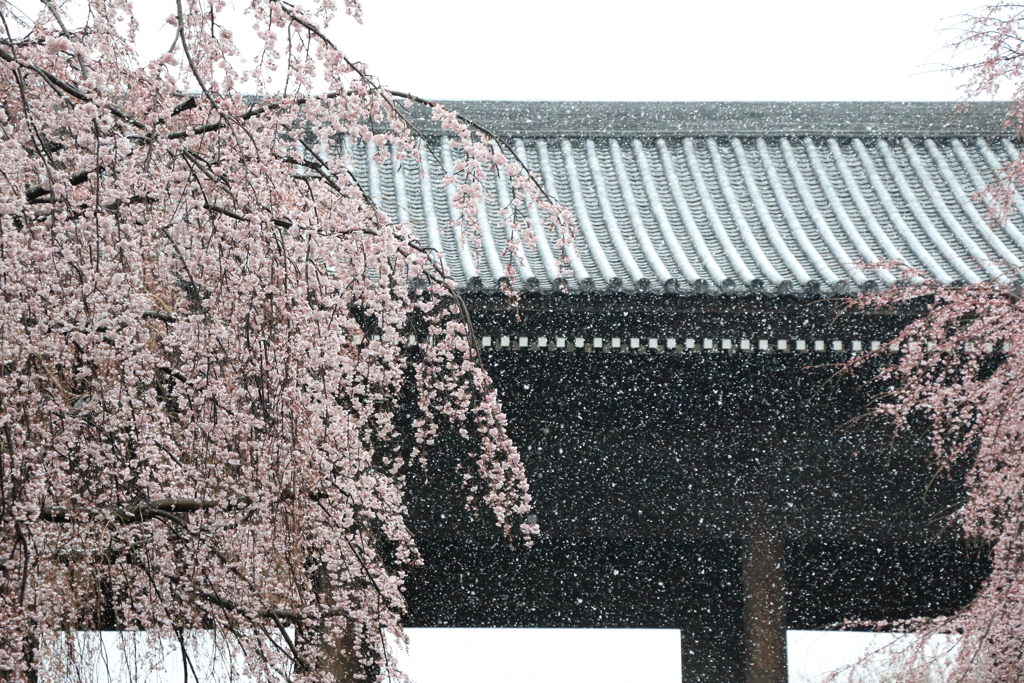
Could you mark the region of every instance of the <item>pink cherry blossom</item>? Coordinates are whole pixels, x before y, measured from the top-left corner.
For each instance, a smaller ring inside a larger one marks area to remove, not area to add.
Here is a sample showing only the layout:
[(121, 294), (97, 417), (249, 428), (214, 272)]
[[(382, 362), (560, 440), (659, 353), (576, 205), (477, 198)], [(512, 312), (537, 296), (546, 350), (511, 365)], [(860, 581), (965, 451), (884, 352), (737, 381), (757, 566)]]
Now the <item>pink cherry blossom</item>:
[[(405, 114), (410, 97), (388, 91), (328, 38), (335, 2), (315, 0), (304, 9), (284, 0), (248, 0), (244, 24), (215, 31), (221, 0), (168, 1), (174, 46), (142, 69), (131, 0), (81, 0), (80, 5), (47, 2), (39, 16), (0, 0), (0, 391), (0, 681), (33, 681), (60, 676), (52, 667), (82, 656), (56, 634), (99, 628), (142, 629), (181, 643), (188, 664), (185, 629), (218, 631), (259, 680), (329, 681), (395, 676), (385, 634), (401, 635), (403, 576), (419, 555), (406, 523), (405, 474), (410, 467), (432, 467), (430, 447), (454, 424), (468, 501), (512, 537), (538, 533), (524, 518), (531, 502), (522, 462), (507, 436), (500, 401), (478, 358), (455, 287), (433, 255), (418, 245), (410, 225), (391, 223), (347, 172), (343, 141), (373, 140), (384, 157), (422, 154)], [(479, 179), (514, 156), (455, 114), (436, 107), (461, 164), (452, 176), (464, 232), (477, 240), (476, 206), (487, 194)], [(551, 229), (570, 240), (571, 216), (550, 203), (527, 175), (509, 164), (515, 195), (505, 219), (512, 235)], [(255, 59), (242, 60), (238, 46), (255, 38), (262, 47)], [(428, 332), (434, 343), (408, 347), (408, 335)], [(345, 0), (345, 13), (359, 19), (358, 2)]]
[[(914, 636), (902, 642), (897, 656), (903, 681), (930, 681), (928, 638), (942, 633), (956, 636), (954, 667), (945, 680), (1014, 683), (1024, 679), (1024, 576), (1020, 559), (1024, 556), (1024, 386), (1024, 308), (1018, 284), (1022, 274), (1002, 263), (1011, 276), (1005, 281), (946, 288), (930, 282), (898, 288), (859, 300), (854, 307), (888, 310), (910, 304), (926, 310), (893, 341), (901, 351), (881, 372), (881, 384), (892, 389), (880, 399), (875, 411), (892, 419), (897, 432), (923, 423), (930, 425), (933, 463), (937, 477), (964, 472), (964, 503), (946, 519), (952, 528), (966, 535), (978, 553), (988, 554), (992, 571), (972, 601), (959, 612), (942, 618), (879, 625), (912, 630)], [(966, 77), (962, 90), (966, 100), (1010, 92), (1012, 99), (1006, 122), (1008, 131), (1020, 136), (1024, 128), (1024, 8), (1019, 3), (999, 2), (981, 7), (962, 18), (961, 31), (951, 46), (961, 60), (951, 70)], [(995, 182), (979, 192), (989, 207), (993, 229), (1006, 230), (1010, 208), (1020, 205), (1020, 187), (1024, 177), (1024, 158), (1013, 157), (1004, 166)], [(854, 360), (853, 367), (862, 365), (869, 356)], [(907, 282), (922, 282), (910, 272)]]
[(874, 412), (890, 419), (897, 432), (909, 431), (924, 422), (930, 425), (934, 476), (964, 476), (965, 503), (945, 520), (945, 526), (971, 538), (975, 552), (989, 554), (993, 570), (973, 600), (961, 611), (944, 617), (881, 625), (914, 631), (914, 637), (900, 641), (897, 659), (906, 681), (929, 680), (929, 640), (932, 635), (955, 634), (958, 638), (953, 671), (949, 680), (1010, 682), (1024, 679), (1024, 659), (1019, 643), (1024, 642), (1024, 577), (1019, 568), (1024, 547), (1020, 530), (1024, 514), (1024, 412), (1024, 305), (1018, 293), (1007, 286), (989, 282), (957, 288), (927, 283), (897, 288), (854, 302), (856, 308), (891, 310), (910, 305), (924, 308), (923, 314), (907, 326), (889, 345), (852, 361), (855, 368), (877, 355), (888, 357), (890, 345), (899, 349), (898, 354), (884, 365), (877, 379), (890, 390), (880, 398)]

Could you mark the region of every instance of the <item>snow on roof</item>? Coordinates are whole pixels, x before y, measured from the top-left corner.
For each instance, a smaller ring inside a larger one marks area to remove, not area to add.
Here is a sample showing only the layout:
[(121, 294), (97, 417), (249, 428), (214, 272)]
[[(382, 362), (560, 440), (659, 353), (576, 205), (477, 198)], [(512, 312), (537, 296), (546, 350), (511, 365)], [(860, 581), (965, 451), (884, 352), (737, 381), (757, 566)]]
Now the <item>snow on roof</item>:
[(510, 142), (553, 198), (574, 212), (580, 233), (565, 253), (550, 235), (538, 236), (537, 246), (521, 246), (521, 259), (508, 255), (498, 207), (508, 204), (508, 179), (494, 175), (485, 182), (490, 196), (480, 216), (483, 236), (469, 241), (452, 228), (451, 192), (440, 183), (455, 153), (423, 110), (415, 113), (435, 153), (378, 168), (367, 164), (366, 148), (355, 149), (355, 174), (393, 220), (412, 220), (423, 243), (441, 251), (455, 280), (466, 289), (495, 289), (510, 257), (516, 265), (515, 287), (529, 291), (611, 292), (732, 293), (755, 292), (846, 293), (894, 284), (894, 272), (862, 269), (864, 262), (899, 261), (921, 270), (943, 283), (1019, 279), (1024, 258), (1024, 199), (1016, 195), (1009, 217), (1000, 222), (990, 218), (990, 199), (982, 192), (1003, 164), (1021, 154), (1021, 141), (1003, 131), (1006, 103), (985, 103), (959, 114), (953, 103), (686, 103), (456, 102), (445, 103)]

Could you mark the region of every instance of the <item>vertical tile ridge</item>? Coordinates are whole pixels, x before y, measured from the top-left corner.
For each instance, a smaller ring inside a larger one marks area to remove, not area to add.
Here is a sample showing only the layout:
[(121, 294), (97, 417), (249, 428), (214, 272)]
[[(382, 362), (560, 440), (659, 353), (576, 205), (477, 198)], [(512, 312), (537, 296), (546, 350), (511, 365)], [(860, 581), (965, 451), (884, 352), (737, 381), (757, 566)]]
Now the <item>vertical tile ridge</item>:
[[(514, 243), (514, 265), (521, 279), (520, 285), (524, 288), (530, 290), (535, 289), (540, 285), (527, 258), (522, 236), (517, 237), (513, 232), (507, 217), (502, 217), (505, 224), (505, 235), (506, 243)], [(503, 211), (513, 211), (511, 196), (509, 189), (510, 181), (503, 167), (498, 167), (496, 175), (496, 189), (498, 197), (499, 215), (504, 216)], [(540, 226), (536, 226), (534, 231), (544, 229)], [(534, 239), (542, 239), (535, 234)]]
[(729, 177), (725, 169), (717, 143), (713, 138), (708, 138), (707, 142), (715, 175), (731, 215), (749, 252), (753, 258), (762, 274), (774, 285), (781, 283), (783, 279), (771, 263), (754, 236), (750, 227), (744, 216)]
[[(897, 262), (908, 263), (907, 259), (899, 250), (885, 231), (878, 222), (871, 208), (859, 187), (857, 181), (847, 163), (841, 147), (835, 138), (829, 138), (826, 144), (843, 181), (844, 185), (866, 226), (877, 243), (883, 250), (887, 259)], [(885, 284), (890, 285), (896, 280), (888, 269), (881, 269), (876, 271)], [(844, 209), (843, 214), (852, 226), (852, 221)], [(821, 163), (816, 154), (811, 163)], [(829, 186), (834, 194), (834, 190), (829, 182)], [(809, 144), (814, 144), (808, 137)]]
[(762, 166), (766, 171), (770, 186), (790, 230), (801, 249), (808, 258), (818, 275), (830, 286), (835, 284), (841, 280), (831, 269), (814, 246), (796, 215), (788, 198), (777, 169), (770, 155), (765, 139), (758, 137), (756, 142)]
[(862, 285), (866, 282), (867, 278), (862, 269), (858, 267), (854, 257), (850, 256), (834, 234), (831, 227), (819, 208), (795, 157), (791, 143), (784, 138), (779, 142), (784, 160), (797, 192), (811, 220), (831, 254), (839, 265), (857, 285)]
[(433, 195), (433, 183), (430, 166), (430, 158), (432, 151), (427, 148), (427, 144), (421, 140), (419, 144), (421, 171), (421, 193), (429, 247), (435, 252), (433, 257), (443, 264), (446, 254), (441, 236)]
[[(527, 214), (533, 227), (535, 246), (545, 273), (555, 289), (559, 288), (560, 283), (564, 283), (558, 261), (554, 254), (548, 241), (548, 236), (540, 216), (536, 203), (531, 201), (526, 201)], [(522, 139), (516, 139), (514, 144), (517, 154), (525, 165), (527, 157), (525, 145)]]
[[(606, 184), (601, 167), (596, 155), (595, 142), (589, 138), (584, 143), (587, 161), (594, 183), (599, 206), (613, 245), (634, 286), (641, 290), (649, 289), (649, 282), (637, 263), (625, 241), (611, 205)], [(569, 142), (565, 140), (563, 147)], [(622, 191), (628, 191), (628, 187)]]
[[(857, 228), (848, 214), (828, 174), (825, 169), (817, 147), (808, 135), (803, 139), (804, 147), (816, 179), (824, 194), (829, 206), (847, 237), (853, 245), (861, 259), (869, 264), (874, 263), (880, 260), (874, 251)], [(892, 278), (891, 274), (886, 271), (887, 280)], [(876, 271), (881, 276), (883, 271)]]
[[(749, 285), (755, 279), (732, 240), (719, 215), (698, 160), (692, 138), (685, 138), (683, 144), (684, 156), (691, 174), (693, 178), (702, 204), (720, 246), (724, 251), (733, 270), (744, 284)], [(706, 142), (713, 143), (711, 139), (707, 137)]]
[(580, 181), (579, 172), (576, 165), (571, 142), (567, 139), (563, 139), (560, 146), (572, 197), (572, 201), (576, 209), (576, 214), (580, 228), (591, 255), (602, 277), (610, 290), (618, 290), (622, 284), (622, 279), (615, 272), (608, 259), (603, 246), (598, 238), (586, 206)]
[(671, 154), (663, 138), (658, 138), (657, 143), (669, 185), (670, 192), (683, 220), (684, 226), (698, 254), (705, 269), (716, 283), (722, 283), (727, 277), (708, 248), (690, 210), (676, 174)]
[[(462, 217), (462, 213), (455, 205), (454, 200), (456, 192), (455, 183), (450, 183), (444, 187), (448, 201), (448, 206), (452, 220), (450, 226), (453, 232), (460, 263), (465, 274), (467, 286), (471, 286), (479, 282), (479, 273), (475, 260), (475, 255), (462, 228), (457, 223)], [(442, 169), (446, 175), (451, 175), (453, 171), (453, 164), (450, 145), (447, 136), (441, 139), (441, 155)]]
[(664, 284), (672, 281), (672, 277), (665, 265), (653, 241), (651, 240), (647, 225), (641, 213), (633, 187), (633, 182), (627, 169), (619, 140), (612, 137), (608, 142), (610, 158), (614, 175), (630, 225), (643, 259), (654, 275), (659, 284)]
[[(988, 192), (983, 191), (988, 187), (988, 182), (982, 177), (980, 172), (970, 159), (965, 149), (959, 140), (954, 140), (954, 152), (967, 169), (977, 190), (983, 198), (987, 205), (992, 206), (992, 199)], [(977, 138), (976, 147), (992, 171), (998, 173), (1004, 165), (991, 150), (983, 138)], [(1024, 236), (1011, 220), (1005, 219), (1003, 226), (1020, 248), (1024, 249)], [(1015, 188), (1013, 194), (1013, 203), (1019, 214), (1024, 218), (1024, 200)]]
[(933, 140), (925, 139), (925, 146), (938, 169), (940, 174), (964, 212), (972, 223), (975, 229), (1002, 260), (1016, 269), (1020, 268), (1022, 264), (1021, 260), (1006, 247), (991, 228), (974, 205)]
[(883, 140), (877, 140), (876, 145), (901, 195), (921, 227), (942, 255), (954, 268), (961, 277), (968, 283), (976, 283), (982, 281), (943, 238), (934, 225), (907, 181), (902, 171), (897, 164), (887, 143)]
[(366, 142), (366, 152), (369, 195), (375, 206), (383, 211), (380, 170), (374, 158), (377, 151), (377, 146), (371, 140)]
[[(971, 284), (980, 283), (982, 279), (949, 245), (943, 237), (937, 226), (932, 222), (918, 198), (914, 195), (913, 190), (896, 161), (888, 142), (880, 139), (876, 144), (900, 192), (913, 214), (929, 237), (945, 258), (951, 262), (966, 283)], [(916, 176), (921, 180), (921, 172), (918, 165), (914, 165), (910, 159), (910, 166)], [(931, 197), (927, 185), (924, 190)]]
[[(666, 290), (675, 287), (673, 278), (662, 261), (651, 239), (636, 202), (631, 182), (626, 169), (619, 142), (615, 139), (610, 139), (609, 148), (613, 166), (622, 194), (629, 218), (631, 222), (641, 250), (659, 282)], [(638, 168), (643, 163), (638, 159)]]
[[(562, 203), (558, 195), (557, 187), (551, 165), (546, 140), (537, 140), (536, 144), (540, 163), (542, 179), (545, 185), (546, 190), (550, 197), (560, 204)], [(586, 269), (574, 244), (570, 242), (563, 248), (579, 287), (585, 290), (592, 290), (594, 286), (593, 278)], [(577, 214), (577, 222), (579, 218)]]
[(765, 203), (761, 192), (756, 183), (753, 170), (750, 165), (741, 141), (736, 137), (732, 137), (732, 147), (739, 163), (741, 173), (749, 196), (754, 205), (755, 211), (766, 231), (769, 241), (783, 262), (800, 285), (804, 285), (812, 279), (796, 257), (792, 253), (782, 237)]
[[(852, 142), (853, 147), (867, 175), (870, 184), (900, 236), (919, 260), (941, 284), (950, 284), (954, 280), (938, 262), (905, 222), (890, 193), (874, 164), (863, 142), (858, 138), (854, 138)], [(954, 252), (953, 257), (959, 258)]]
[[(933, 179), (933, 175), (925, 166), (912, 141), (906, 137), (901, 137), (901, 146), (913, 171), (928, 196), (930, 201), (942, 220), (971, 257), (985, 271), (989, 278), (999, 281), (1006, 281), (1005, 273), (994, 263), (994, 255), (983, 250), (963, 226), (961, 222), (953, 213)], [(956, 193), (950, 185), (955, 198)], [(985, 226), (986, 230), (991, 231)]]
[(409, 202), (406, 187), (406, 172), (404, 166), (405, 159), (401, 160), (397, 158), (397, 149), (392, 145), (390, 149), (391, 155), (391, 165), (397, 208), (397, 218), (399, 223), (410, 223)]
[(501, 262), (489, 216), (487, 212), (487, 198), (486, 193), (478, 199), (477, 208), (477, 220), (480, 232), (485, 259), (495, 285), (500, 285), (509, 279)]
[[(688, 260), (674, 232), (670, 221), (661, 202), (642, 142), (638, 139), (633, 139), (633, 147), (645, 192), (659, 227), (662, 237), (665, 242), (674, 261), (686, 280), (691, 283), (696, 282), (699, 276)], [(668, 280), (662, 280), (662, 285), (669, 289)], [(613, 152), (614, 161), (618, 148), (617, 142)], [(666, 277), (671, 278), (666, 268)], [(659, 258), (658, 264), (664, 267)]]

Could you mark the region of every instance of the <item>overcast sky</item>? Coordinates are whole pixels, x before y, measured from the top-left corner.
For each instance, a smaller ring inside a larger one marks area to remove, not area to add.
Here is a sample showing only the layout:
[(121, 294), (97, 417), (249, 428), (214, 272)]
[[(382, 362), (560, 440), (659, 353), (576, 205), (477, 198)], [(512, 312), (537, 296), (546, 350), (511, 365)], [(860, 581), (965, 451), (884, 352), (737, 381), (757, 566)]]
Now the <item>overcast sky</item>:
[(731, 0), (727, 1), (645, 0), (364, 0), (364, 26), (341, 20), (332, 28), (352, 55), (366, 62), (388, 86), (437, 99), (724, 100), (945, 100), (958, 98), (951, 76), (941, 70), (950, 57), (943, 48), (954, 35), (955, 18), (978, 7), (977, 0)]

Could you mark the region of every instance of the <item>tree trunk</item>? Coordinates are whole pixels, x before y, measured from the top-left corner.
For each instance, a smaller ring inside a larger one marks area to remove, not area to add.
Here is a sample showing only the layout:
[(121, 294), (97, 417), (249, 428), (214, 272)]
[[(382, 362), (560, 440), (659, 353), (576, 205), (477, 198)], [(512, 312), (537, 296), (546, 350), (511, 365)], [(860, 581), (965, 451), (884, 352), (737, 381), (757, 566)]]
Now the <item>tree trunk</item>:
[(358, 680), (356, 676), (359, 666), (355, 656), (354, 647), (355, 643), (350, 630), (345, 636), (337, 640), (325, 649), (321, 666), (330, 674), (336, 683), (354, 683)]

